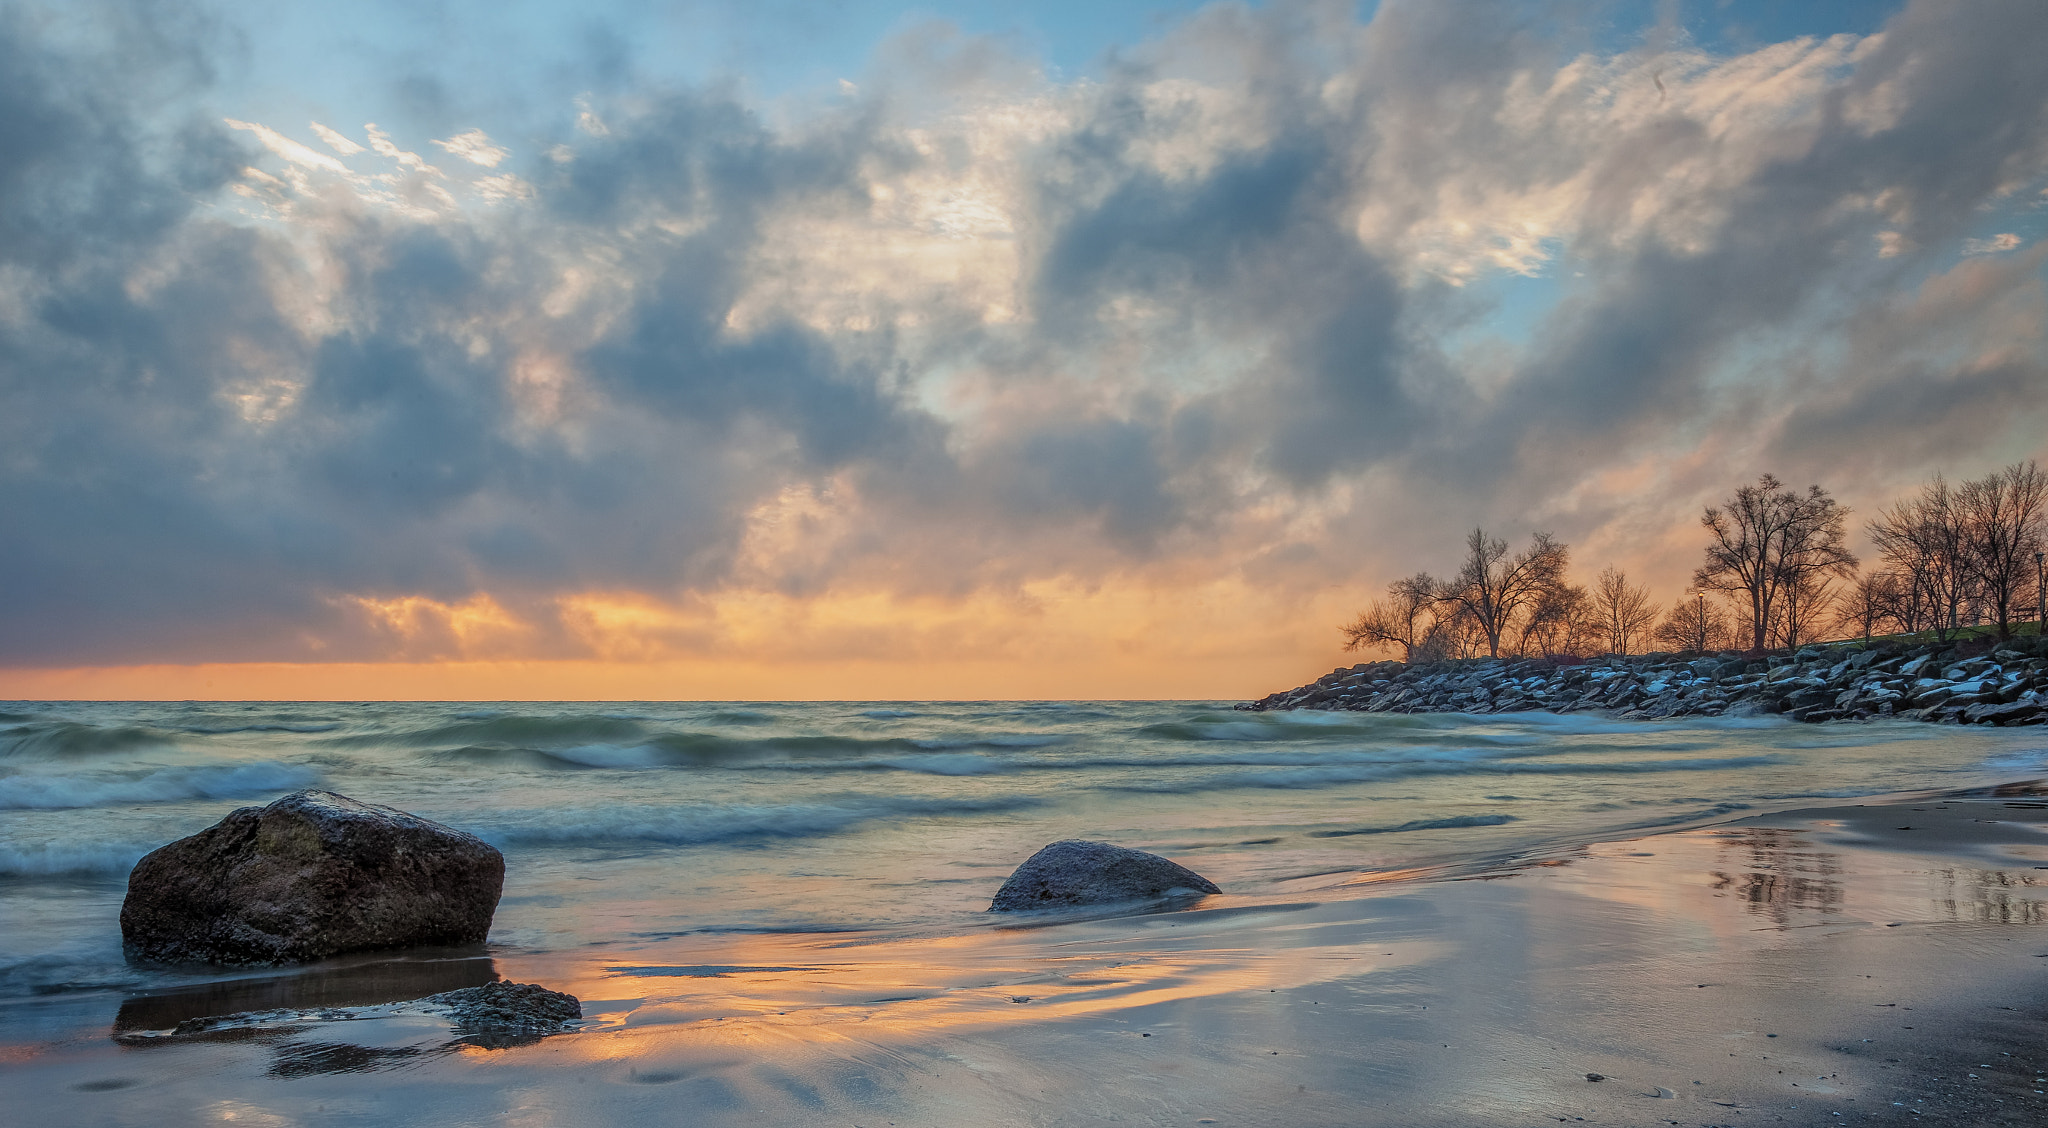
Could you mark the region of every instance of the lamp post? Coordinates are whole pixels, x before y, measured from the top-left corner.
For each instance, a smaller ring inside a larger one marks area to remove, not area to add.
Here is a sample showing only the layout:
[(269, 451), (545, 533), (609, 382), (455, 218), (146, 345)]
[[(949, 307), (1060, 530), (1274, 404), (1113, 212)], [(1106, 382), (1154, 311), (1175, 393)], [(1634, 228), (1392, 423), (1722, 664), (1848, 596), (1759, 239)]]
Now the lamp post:
[[(1697, 598), (1697, 612), (1698, 644), (1696, 652), (1704, 655), (1707, 623), (1704, 614), (1704, 590), (1697, 590), (1691, 593)], [(2037, 553), (2037, 564), (2039, 555)]]
[(2041, 637), (2048, 628), (2048, 562), (2048, 552), (2038, 551), (2034, 554), (2037, 566), (2037, 600), (2035, 618), (2037, 625), (2037, 637)]

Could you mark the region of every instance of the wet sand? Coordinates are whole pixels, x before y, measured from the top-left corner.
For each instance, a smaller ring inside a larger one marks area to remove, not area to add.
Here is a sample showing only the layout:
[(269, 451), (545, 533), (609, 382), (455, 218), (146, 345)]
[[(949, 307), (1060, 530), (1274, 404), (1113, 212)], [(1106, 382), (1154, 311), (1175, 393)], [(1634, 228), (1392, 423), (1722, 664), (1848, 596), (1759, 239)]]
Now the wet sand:
[[(635, 936), (544, 959), (508, 950), (366, 958), (143, 996), (81, 993), (14, 1005), (13, 1029), (34, 1031), (0, 1046), (0, 1075), (12, 1121), (33, 1124), (818, 1124), (1459, 1125), (2048, 1124), (2048, 912), (2048, 799), (2032, 786), (1986, 793), (1793, 810), (1625, 841), (1576, 845), (1475, 871), (1305, 875), (1264, 896), (1218, 895), (1190, 911), (1055, 922), (990, 921), (950, 936), (736, 934)], [(385, 1003), (480, 982), (494, 974), (574, 992), (585, 1001), (584, 1029), (543, 1039), (455, 1040), (444, 1019)], [(241, 1011), (265, 1016), (180, 1037), (165, 1033), (184, 1019)]]

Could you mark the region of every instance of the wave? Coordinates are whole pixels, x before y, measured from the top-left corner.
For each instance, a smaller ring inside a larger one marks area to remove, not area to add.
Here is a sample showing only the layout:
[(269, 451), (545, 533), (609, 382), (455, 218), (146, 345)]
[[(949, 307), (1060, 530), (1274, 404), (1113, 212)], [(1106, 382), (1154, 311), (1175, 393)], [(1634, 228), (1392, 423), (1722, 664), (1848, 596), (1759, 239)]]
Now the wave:
[(161, 729), (138, 725), (103, 726), (73, 721), (45, 721), (26, 723), (0, 733), (0, 757), (13, 756), (60, 758), (116, 754), (173, 744), (176, 738)]
[(1624, 829), (1641, 830), (1672, 826), (1713, 818), (1726, 814), (1752, 809), (1752, 804), (1736, 801), (1728, 801), (1713, 804), (1700, 809), (1675, 815), (1629, 823)]
[(1313, 838), (1330, 838), (1404, 832), (1421, 830), (1495, 826), (1519, 820), (1517, 816), (1501, 814), (1444, 817), (1436, 819), (1414, 820), (1397, 825), (1326, 831), (1310, 832), (1305, 836)]
[(132, 870), (136, 862), (163, 843), (89, 841), (85, 842), (53, 842), (30, 845), (0, 844), (0, 878), (36, 878), (62, 876), (122, 876)]
[(932, 753), (911, 757), (904, 757), (865, 762), (877, 768), (885, 768), (945, 776), (973, 776), (1011, 773), (1026, 765), (976, 753)]
[[(1596, 735), (1662, 733), (1695, 726), (1699, 722), (1713, 718), (1687, 717), (1684, 724), (1627, 721), (1592, 713), (1562, 714), (1532, 711), (1515, 713), (1478, 715), (1448, 714), (1469, 722), (1473, 720), (1499, 722), (1505, 721), (1541, 729), (1547, 734)], [(1768, 727), (1763, 725), (1745, 725), (1741, 727)]]
[(936, 751), (978, 748), (1001, 749), (1031, 749), (1061, 745), (1070, 742), (1071, 737), (1064, 734), (990, 734), (974, 736), (917, 739), (912, 742), (919, 748)]
[(187, 725), (176, 726), (176, 731), (204, 735), (220, 735), (242, 733), (265, 733), (316, 734), (336, 731), (342, 727), (340, 722), (306, 724), (264, 723), (230, 726), (209, 726)]
[(1020, 810), (1041, 805), (1043, 801), (1028, 797), (1008, 797), (982, 800), (934, 799), (888, 796), (850, 796), (831, 803), (760, 805), (620, 805), (510, 812), (484, 820), (449, 821), (495, 844), (547, 846), (694, 845), (755, 838), (801, 838), (835, 834), (871, 820), (962, 815)]
[[(1069, 754), (1046, 757), (1014, 757), (971, 752), (922, 752), (911, 755), (853, 758), (834, 760), (788, 760), (732, 766), (746, 769), (815, 772), (846, 772), (897, 770), (954, 776), (1099, 769), (1130, 769), (1250, 767), (1319, 767), (1356, 764), (1388, 766), (1432, 762), (1468, 762), (1554, 755), (1561, 750), (1553, 748), (1501, 749), (1411, 745), (1403, 747), (1371, 749), (1228, 750), (1212, 754), (1174, 753), (1122, 755)], [(997, 753), (1014, 750), (991, 742), (982, 745)], [(1705, 745), (1674, 745), (1668, 750), (1688, 750)]]
[(556, 716), (506, 713), (497, 715), (461, 714), (454, 721), (396, 733), (370, 734), (340, 738), (333, 743), (346, 746), (394, 744), (413, 747), (496, 744), (516, 746), (556, 746), (598, 743), (629, 743), (647, 736), (647, 728), (636, 719), (587, 714)]
[(1342, 712), (1329, 713), (1296, 711), (1283, 714), (1236, 715), (1228, 718), (1196, 718), (1147, 724), (1138, 731), (1144, 736), (1169, 741), (1297, 742), (1307, 740), (1339, 740), (1366, 737), (1385, 739), (1396, 736), (1403, 730), (1415, 730), (1433, 727), (1412, 722), (1409, 715)]
[(0, 998), (49, 995), (75, 991), (95, 991), (136, 986), (146, 981), (146, 976), (119, 960), (117, 952), (109, 952), (111, 958), (97, 961), (50, 954), (37, 955), (0, 963)]
[(629, 769), (675, 767), (773, 768), (829, 771), (908, 766), (921, 756), (949, 753), (1028, 750), (1062, 744), (1069, 738), (1057, 735), (1003, 734), (936, 739), (802, 735), (743, 738), (712, 733), (676, 732), (653, 735), (641, 740), (616, 742), (596, 741), (547, 745), (476, 742), (434, 751), (431, 757), (490, 763), (517, 763), (540, 767)]
[[(1460, 741), (1497, 746), (1523, 746), (1554, 740), (1556, 731), (1529, 732), (1500, 731), (1503, 721), (1520, 721), (1524, 715), (1477, 716), (1462, 714), (1372, 714), (1349, 711), (1326, 712), (1298, 711), (1202, 716), (1145, 725), (1138, 731), (1145, 736), (1168, 741), (1239, 742), (1253, 743), (1361, 740), (1395, 743), (1418, 739), (1429, 740), (1448, 730), (1459, 730)], [(1583, 734), (1656, 732), (1666, 730), (1634, 723), (1584, 726)]]
[(1716, 771), (1771, 765), (1782, 762), (1778, 756), (1763, 756), (1598, 763), (1533, 763), (1522, 761), (1431, 762), (1304, 767), (1291, 771), (1237, 773), (1204, 780), (1118, 786), (1110, 789), (1168, 793), (1245, 788), (1310, 788), (1339, 783), (1380, 781), (1421, 776), (1464, 775), (1491, 775), (1650, 774), (1667, 771)]
[(900, 719), (921, 716), (919, 712), (897, 709), (874, 709), (862, 711), (859, 715), (865, 718), (874, 719)]
[(18, 775), (0, 778), (0, 810), (85, 808), (251, 796), (311, 786), (321, 781), (319, 773), (306, 767), (269, 762), (162, 769), (141, 776), (80, 775), (76, 776)]

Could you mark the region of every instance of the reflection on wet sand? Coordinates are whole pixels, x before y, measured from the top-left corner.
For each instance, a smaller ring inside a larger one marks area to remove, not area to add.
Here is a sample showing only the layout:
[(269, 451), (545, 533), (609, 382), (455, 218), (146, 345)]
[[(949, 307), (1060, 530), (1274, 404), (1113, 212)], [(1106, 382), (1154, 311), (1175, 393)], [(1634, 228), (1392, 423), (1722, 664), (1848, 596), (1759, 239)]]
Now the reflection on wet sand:
[(267, 970), (240, 977), (209, 980), (185, 986), (130, 995), (122, 1000), (113, 1023), (114, 1032), (171, 1029), (189, 1020), (260, 1011), (303, 1011), (400, 1002), (495, 981), (499, 977), (494, 963), (478, 945), (474, 948), (413, 950), (401, 955), (381, 954), (328, 961), (311, 966)]
[(1801, 831), (1770, 828), (1707, 832), (1734, 864), (1712, 872), (1713, 890), (1742, 900), (1751, 910), (1782, 926), (1790, 924), (1797, 913), (1840, 914), (1846, 895), (1840, 876), (1843, 867), (1837, 855), (1814, 848)]
[(545, 1029), (508, 1026), (458, 1010), (446, 993), (499, 982), (494, 960), (471, 949), (361, 956), (134, 995), (122, 1001), (113, 1023), (112, 1040), (124, 1049), (159, 1051), (191, 1045), (256, 1045), (270, 1049), (267, 1076), (289, 1079), (331, 1074), (374, 1072), (456, 1054), (530, 1046), (564, 1031), (558, 1023)]
[[(593, 967), (551, 967), (549, 971), (581, 988), (594, 1033), (661, 1030), (677, 1036), (756, 1022), (787, 1031), (856, 1025), (867, 1038), (921, 1039), (943, 1030), (1067, 1019), (1233, 992), (1277, 990), (1427, 959), (1441, 950), (1399, 933), (1361, 953), (1355, 932), (1335, 928), (1326, 905), (1294, 902), (1092, 920), (1067, 920), (1052, 937), (1046, 929), (992, 929), (946, 937), (896, 938), (771, 934), (699, 940), (693, 950), (716, 959), (683, 964), (612, 961)], [(1346, 923), (1356, 927), (1356, 912), (1345, 911)]]

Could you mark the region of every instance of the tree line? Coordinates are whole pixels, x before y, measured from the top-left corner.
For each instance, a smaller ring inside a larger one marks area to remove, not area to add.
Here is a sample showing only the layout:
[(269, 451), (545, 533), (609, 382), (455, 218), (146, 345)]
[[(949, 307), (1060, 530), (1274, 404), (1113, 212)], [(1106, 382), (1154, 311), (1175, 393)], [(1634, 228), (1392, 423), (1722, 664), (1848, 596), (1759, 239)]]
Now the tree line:
[(1791, 648), (1829, 636), (1930, 631), (1946, 643), (1962, 626), (1990, 622), (2004, 639), (2023, 613), (2038, 620), (2043, 547), (2048, 535), (2048, 477), (2032, 460), (1952, 487), (1940, 475), (1866, 524), (1879, 559), (1868, 572), (1846, 544), (1850, 511), (1817, 484), (1796, 491), (1768, 473), (1701, 514), (1708, 542), (1691, 591), (1664, 610), (1617, 568), (1605, 568), (1589, 587), (1571, 583), (1569, 546), (1540, 531), (1520, 552), (1478, 527), (1467, 536), (1459, 570), (1441, 578), (1424, 571), (1395, 581), (1343, 631), (1348, 651), (1367, 646), (1398, 651), (1408, 663), (1471, 657), (1582, 657), (1601, 653), (1624, 656), (1653, 645), (1676, 651)]

